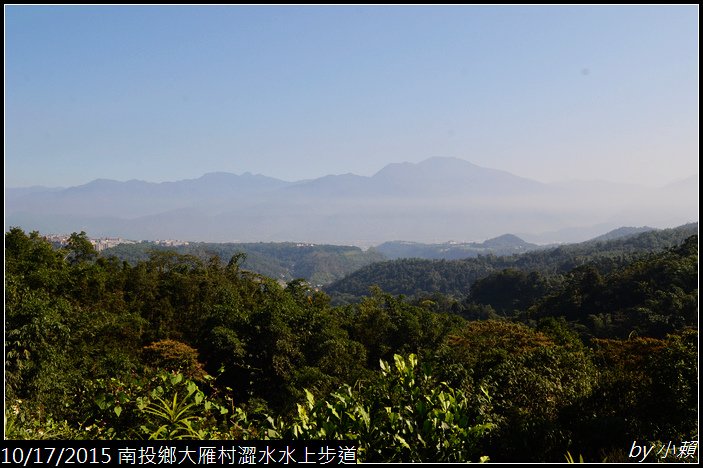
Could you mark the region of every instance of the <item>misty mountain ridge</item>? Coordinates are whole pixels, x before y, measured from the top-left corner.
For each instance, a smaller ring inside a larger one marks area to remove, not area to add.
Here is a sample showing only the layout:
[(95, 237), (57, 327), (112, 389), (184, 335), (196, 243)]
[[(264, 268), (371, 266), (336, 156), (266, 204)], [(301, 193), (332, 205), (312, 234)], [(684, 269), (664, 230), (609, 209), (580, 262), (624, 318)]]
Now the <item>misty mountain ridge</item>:
[(625, 226), (610, 231), (606, 233), (589, 240), (592, 242), (605, 241), (617, 239), (627, 238), (641, 233), (653, 231), (658, 231), (658, 229), (647, 226), (639, 227), (625, 227)]
[[(579, 183), (573, 186), (546, 184), (498, 170), (484, 168), (460, 159), (435, 157), (418, 163), (397, 163), (388, 165), (370, 177), (351, 174), (333, 175), (307, 180), (289, 182), (261, 175), (212, 172), (195, 179), (156, 183), (134, 180), (123, 182), (100, 178), (83, 185), (60, 189), (6, 189), (6, 225), (44, 232), (69, 232), (82, 229), (94, 236), (118, 236), (135, 239), (177, 238), (198, 241), (226, 242), (237, 241), (300, 241), (368, 246), (395, 239), (435, 243), (440, 239), (487, 239), (509, 232), (516, 232), (529, 243), (542, 234), (589, 226), (615, 228), (624, 224), (666, 227), (697, 220), (697, 178), (658, 189), (625, 185)], [(547, 239), (545, 243), (575, 241), (568, 236)]]

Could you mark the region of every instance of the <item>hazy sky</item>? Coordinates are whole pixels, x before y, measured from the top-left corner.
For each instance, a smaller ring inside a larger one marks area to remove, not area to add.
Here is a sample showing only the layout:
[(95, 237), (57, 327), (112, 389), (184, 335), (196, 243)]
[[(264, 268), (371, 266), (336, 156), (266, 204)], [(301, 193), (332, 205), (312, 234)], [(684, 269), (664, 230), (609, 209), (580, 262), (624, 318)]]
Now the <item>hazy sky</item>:
[(657, 7), (177, 7), (5, 6), (5, 185), (10, 187), (32, 185), (69, 186), (100, 178), (160, 181), (194, 178), (211, 171), (260, 173), (288, 180), (351, 172), (369, 176), (391, 162), (418, 161), (434, 156), (450, 156), (540, 180), (597, 179), (660, 185), (698, 173), (698, 10), (697, 6)]

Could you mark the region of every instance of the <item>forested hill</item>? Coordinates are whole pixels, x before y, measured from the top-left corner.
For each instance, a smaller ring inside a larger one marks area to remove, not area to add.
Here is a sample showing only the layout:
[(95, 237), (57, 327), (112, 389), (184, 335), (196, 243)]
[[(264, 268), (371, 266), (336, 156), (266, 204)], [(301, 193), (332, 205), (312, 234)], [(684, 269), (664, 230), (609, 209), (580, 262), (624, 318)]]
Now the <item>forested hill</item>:
[(450, 242), (439, 244), (430, 244), (414, 242), (396, 241), (385, 242), (375, 248), (389, 259), (408, 258), (439, 259), (452, 260), (477, 257), (481, 255), (491, 254), (496, 255), (510, 255), (544, 248), (539, 245), (528, 243), (513, 234), (505, 234), (498, 237), (487, 240), (481, 243), (473, 242)]
[(601, 241), (612, 240), (620, 238), (631, 237), (645, 232), (654, 231), (658, 229), (646, 226), (641, 227), (621, 227), (613, 230), (589, 240), (594, 241)]
[(140, 261), (147, 261), (152, 251), (170, 251), (180, 254), (193, 255), (205, 261), (215, 254), (226, 264), (234, 255), (241, 253), (245, 255), (242, 265), (244, 269), (273, 278), (285, 281), (302, 278), (314, 285), (323, 285), (343, 277), (362, 267), (386, 259), (383, 255), (372, 249), (364, 251), (357, 247), (286, 242), (280, 243), (199, 243), (170, 247), (163, 246), (146, 241), (136, 244), (123, 244), (104, 250), (100, 255), (107, 258), (114, 256), (133, 265)]
[(535, 271), (545, 275), (562, 274), (584, 264), (592, 264), (603, 274), (649, 253), (658, 252), (679, 245), (687, 238), (698, 233), (698, 223), (690, 223), (676, 228), (645, 232), (634, 236), (609, 240), (594, 240), (516, 255), (499, 257), (492, 255), (460, 260), (436, 260), (402, 259), (377, 263), (367, 266), (328, 286), (325, 291), (340, 301), (348, 301), (367, 295), (370, 287), (376, 285), (386, 292), (411, 296), (419, 296), (438, 292), (458, 297), (465, 297), (474, 282), (494, 272), (509, 268), (527, 272)]

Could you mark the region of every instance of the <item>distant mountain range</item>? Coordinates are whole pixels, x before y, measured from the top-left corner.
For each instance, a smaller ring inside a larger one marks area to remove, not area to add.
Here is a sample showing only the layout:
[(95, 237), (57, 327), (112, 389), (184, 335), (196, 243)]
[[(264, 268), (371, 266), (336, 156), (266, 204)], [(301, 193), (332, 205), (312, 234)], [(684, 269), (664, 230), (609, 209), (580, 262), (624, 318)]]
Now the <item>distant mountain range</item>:
[(430, 243), (456, 239), (460, 241), (491, 238), (506, 232), (515, 232), (529, 242), (539, 243), (580, 241), (624, 224), (666, 227), (698, 220), (697, 176), (659, 189), (604, 183), (545, 184), (497, 170), (484, 168), (456, 158), (431, 158), (420, 163), (389, 164), (370, 178), (351, 174), (333, 175), (311, 180), (288, 182), (260, 175), (219, 173), (210, 173), (196, 179), (159, 183), (132, 180), (124, 182), (101, 179), (80, 186), (65, 188), (6, 188), (5, 193), (5, 225), (48, 233), (67, 233), (84, 230), (91, 236), (119, 236), (132, 239), (173, 238), (196, 241), (224, 242), (243, 241), (298, 241), (369, 246), (393, 239)]

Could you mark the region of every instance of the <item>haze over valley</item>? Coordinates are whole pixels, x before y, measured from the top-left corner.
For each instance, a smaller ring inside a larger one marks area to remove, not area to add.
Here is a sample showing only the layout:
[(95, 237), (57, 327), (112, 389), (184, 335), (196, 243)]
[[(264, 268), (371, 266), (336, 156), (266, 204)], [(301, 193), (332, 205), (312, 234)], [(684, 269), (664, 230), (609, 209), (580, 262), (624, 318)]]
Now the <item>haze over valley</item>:
[(545, 184), (503, 171), (481, 167), (457, 158), (434, 157), (416, 164), (404, 163), (389, 164), (371, 177), (346, 174), (292, 182), (251, 174), (210, 173), (194, 179), (157, 183), (134, 180), (123, 182), (100, 178), (83, 185), (64, 188), (6, 188), (6, 226), (16, 226), (45, 233), (59, 233), (83, 230), (93, 236), (119, 236), (132, 239), (153, 239), (174, 238), (195, 241), (219, 242), (292, 241), (369, 246), (396, 240), (431, 243), (479, 241), (515, 232), (527, 242), (544, 243), (581, 241), (624, 225), (670, 227), (698, 220), (697, 176), (658, 188), (602, 182), (570, 182)]

